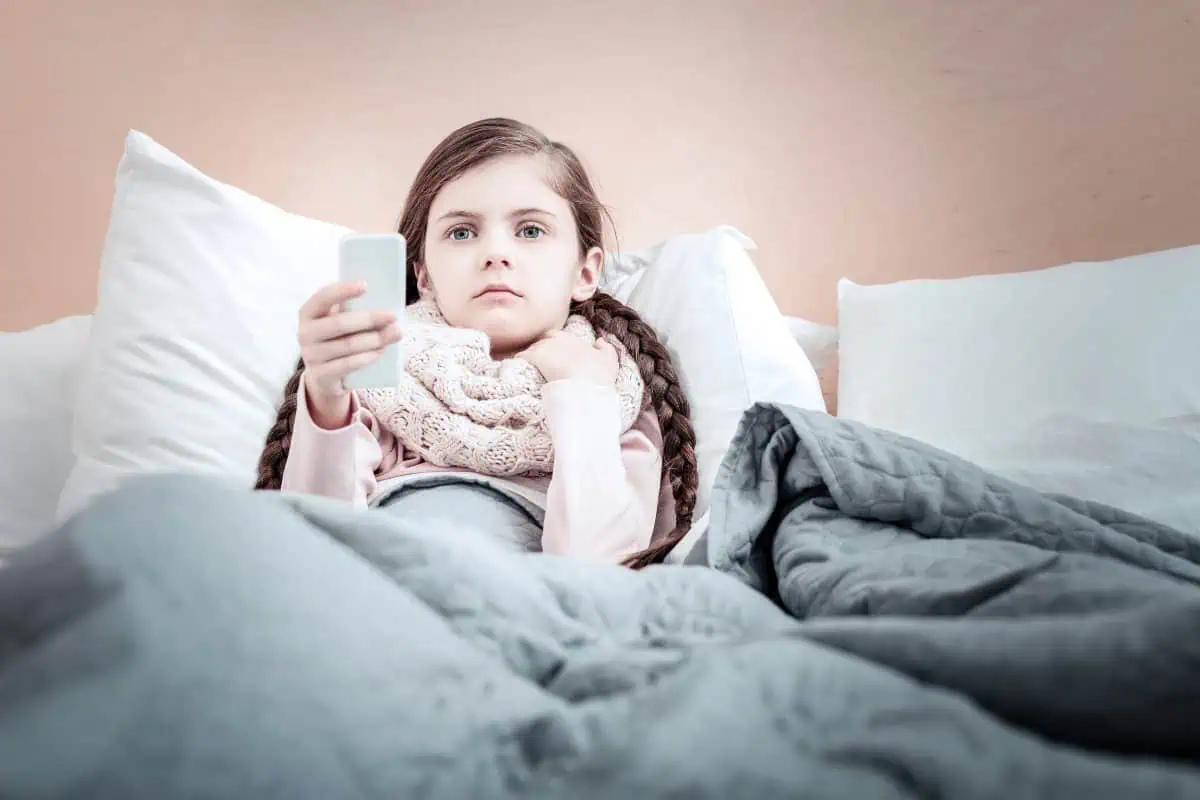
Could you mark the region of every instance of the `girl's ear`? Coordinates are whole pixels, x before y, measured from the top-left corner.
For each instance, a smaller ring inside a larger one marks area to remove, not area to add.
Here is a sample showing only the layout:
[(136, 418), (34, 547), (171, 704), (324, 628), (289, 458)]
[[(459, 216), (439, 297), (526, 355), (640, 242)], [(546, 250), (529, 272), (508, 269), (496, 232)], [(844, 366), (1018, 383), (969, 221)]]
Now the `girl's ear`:
[(429, 279), (428, 272), (424, 264), (416, 263), (414, 267), (420, 298), (426, 298), (432, 294), (432, 285)]
[(599, 247), (592, 247), (586, 254), (577, 277), (571, 296), (574, 301), (582, 302), (592, 298), (597, 293), (604, 260), (604, 251)]

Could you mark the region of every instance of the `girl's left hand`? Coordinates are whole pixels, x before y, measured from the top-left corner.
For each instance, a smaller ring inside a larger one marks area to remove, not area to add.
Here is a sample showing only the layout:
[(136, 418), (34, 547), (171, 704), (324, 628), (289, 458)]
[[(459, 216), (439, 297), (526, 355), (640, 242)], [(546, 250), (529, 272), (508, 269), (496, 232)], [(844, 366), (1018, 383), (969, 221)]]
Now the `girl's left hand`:
[(590, 344), (578, 337), (560, 330), (554, 330), (517, 355), (538, 368), (548, 382), (567, 379), (581, 380), (606, 386), (613, 386), (616, 381), (619, 363), (615, 348), (606, 340), (598, 338), (594, 344)]

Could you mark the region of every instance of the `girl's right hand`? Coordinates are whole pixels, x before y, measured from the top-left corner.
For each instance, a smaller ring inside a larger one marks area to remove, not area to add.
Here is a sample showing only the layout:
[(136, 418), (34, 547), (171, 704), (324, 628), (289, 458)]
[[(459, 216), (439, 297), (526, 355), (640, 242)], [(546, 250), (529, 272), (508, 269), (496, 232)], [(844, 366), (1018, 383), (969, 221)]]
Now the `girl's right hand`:
[(348, 424), (351, 402), (344, 380), (350, 374), (369, 365), (378, 358), (386, 347), (400, 340), (401, 334), (394, 312), (379, 310), (361, 310), (343, 311), (342, 306), (348, 301), (362, 294), (366, 287), (360, 283), (335, 283), (321, 288), (308, 299), (300, 310), (298, 336), (304, 368), (305, 388), (314, 420), (321, 428), (334, 429)]

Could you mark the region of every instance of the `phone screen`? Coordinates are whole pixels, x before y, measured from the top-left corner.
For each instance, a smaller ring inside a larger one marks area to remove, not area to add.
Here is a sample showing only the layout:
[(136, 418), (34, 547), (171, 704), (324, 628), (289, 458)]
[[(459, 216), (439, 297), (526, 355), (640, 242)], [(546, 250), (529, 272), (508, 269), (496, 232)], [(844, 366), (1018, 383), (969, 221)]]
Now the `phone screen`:
[(366, 293), (352, 301), (352, 307), (375, 310), (392, 310), (399, 316), (405, 307), (406, 295), (406, 275), (405, 270), (406, 244), (404, 238), (398, 234), (369, 234), (365, 235), (350, 235), (343, 238), (339, 248), (339, 279), (344, 282), (363, 282), (367, 285)]
[[(398, 234), (354, 234), (342, 238), (339, 248), (339, 279), (343, 282), (363, 282), (367, 286), (365, 293), (346, 304), (346, 309), (382, 310), (393, 311), (399, 323), (403, 321), (406, 302), (406, 241)], [(349, 375), (346, 380), (347, 388), (354, 389), (392, 388), (396, 386), (403, 366), (401, 346), (397, 343), (389, 346), (375, 362)]]

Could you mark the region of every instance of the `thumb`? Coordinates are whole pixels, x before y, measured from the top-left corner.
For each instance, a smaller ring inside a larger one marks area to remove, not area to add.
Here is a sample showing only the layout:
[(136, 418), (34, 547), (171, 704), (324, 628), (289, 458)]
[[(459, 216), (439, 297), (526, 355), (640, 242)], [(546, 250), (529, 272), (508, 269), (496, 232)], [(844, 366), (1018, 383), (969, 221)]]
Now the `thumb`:
[(616, 349), (610, 341), (603, 339), (597, 339), (594, 346), (596, 351), (603, 357), (610, 362), (615, 363), (619, 361)]
[(527, 357), (532, 356), (539, 352), (543, 349), (546, 340), (543, 338), (539, 338), (529, 344), (523, 349), (514, 354), (517, 357)]

